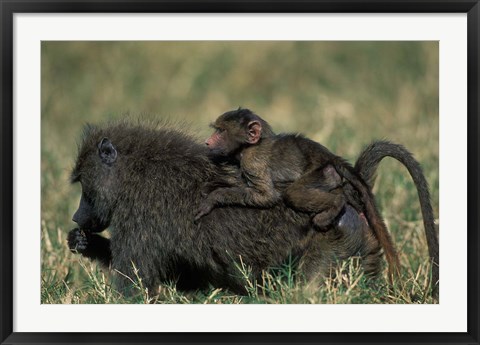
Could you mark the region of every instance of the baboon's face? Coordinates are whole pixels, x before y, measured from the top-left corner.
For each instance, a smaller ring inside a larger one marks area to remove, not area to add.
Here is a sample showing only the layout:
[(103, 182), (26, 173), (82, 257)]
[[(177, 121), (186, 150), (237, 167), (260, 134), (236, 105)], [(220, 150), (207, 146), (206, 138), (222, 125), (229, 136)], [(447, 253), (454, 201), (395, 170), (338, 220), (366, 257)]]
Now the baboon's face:
[(229, 155), (240, 147), (241, 143), (237, 140), (238, 134), (234, 132), (234, 128), (230, 128), (229, 124), (224, 121), (217, 119), (215, 123), (211, 124), (211, 126), (214, 130), (213, 134), (205, 141), (206, 146), (207, 145), (211, 152), (218, 155), (227, 156)]
[(81, 229), (87, 230), (91, 232), (100, 232), (106, 229), (109, 225), (110, 221), (109, 217), (99, 215), (95, 206), (92, 198), (84, 191), (82, 186), (82, 194), (79, 206), (77, 210), (73, 215), (72, 219), (78, 226)]
[(94, 150), (84, 149), (77, 159), (76, 165), (72, 173), (72, 183), (81, 183), (82, 189), (82, 193), (79, 206), (71, 219), (76, 223), (80, 229), (92, 232), (100, 232), (106, 229), (110, 224), (115, 203), (111, 200), (115, 200), (116, 194), (115, 190), (116, 184), (114, 180), (117, 156), (117, 152), (114, 146), (107, 138), (103, 138)]

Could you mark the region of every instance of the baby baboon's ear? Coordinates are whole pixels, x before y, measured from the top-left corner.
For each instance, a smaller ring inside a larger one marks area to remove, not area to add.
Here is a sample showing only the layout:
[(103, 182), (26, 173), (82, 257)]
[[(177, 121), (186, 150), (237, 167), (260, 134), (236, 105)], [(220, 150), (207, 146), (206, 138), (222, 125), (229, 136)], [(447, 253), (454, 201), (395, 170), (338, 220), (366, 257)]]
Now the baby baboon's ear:
[(98, 145), (98, 153), (100, 158), (104, 164), (111, 165), (116, 161), (117, 157), (117, 152), (115, 148), (108, 138), (103, 138), (99, 144)]
[(249, 122), (247, 126), (247, 142), (250, 144), (255, 144), (260, 140), (262, 131), (262, 127), (260, 122), (255, 120), (250, 122)]

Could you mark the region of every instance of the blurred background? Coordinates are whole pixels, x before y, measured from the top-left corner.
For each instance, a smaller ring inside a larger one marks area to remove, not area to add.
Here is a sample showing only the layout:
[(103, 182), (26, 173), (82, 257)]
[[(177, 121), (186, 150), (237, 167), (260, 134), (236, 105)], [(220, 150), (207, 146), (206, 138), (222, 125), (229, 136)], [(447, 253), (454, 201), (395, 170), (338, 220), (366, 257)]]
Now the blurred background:
[[(421, 163), (431, 188), (434, 210), (438, 218), (439, 82), (438, 42), (300, 42), (278, 41), (236, 42), (220, 41), (176, 42), (50, 42), (42, 42), (42, 147), (41, 185), (42, 192), (42, 303), (99, 302), (78, 296), (88, 280), (88, 273), (77, 264), (78, 258), (70, 254), (66, 246), (66, 235), (74, 226), (71, 219), (80, 199), (80, 187), (69, 185), (68, 178), (76, 155), (77, 143), (85, 123), (99, 123), (127, 116), (174, 120), (186, 123), (201, 141), (210, 135), (209, 123), (222, 113), (240, 106), (250, 108), (269, 122), (276, 132), (300, 132), (324, 145), (353, 163), (363, 147), (375, 139), (387, 139), (405, 145)], [(397, 162), (385, 160), (381, 165), (374, 191), (379, 205), (401, 253), (402, 264), (414, 272), (425, 259), (427, 254), (416, 191), (406, 170)]]

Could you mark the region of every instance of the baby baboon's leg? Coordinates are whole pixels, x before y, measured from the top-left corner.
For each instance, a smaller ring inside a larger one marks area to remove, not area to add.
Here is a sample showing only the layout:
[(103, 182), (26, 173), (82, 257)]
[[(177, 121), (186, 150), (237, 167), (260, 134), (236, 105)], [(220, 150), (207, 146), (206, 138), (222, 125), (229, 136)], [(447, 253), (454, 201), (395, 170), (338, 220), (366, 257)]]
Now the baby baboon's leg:
[(330, 164), (325, 167), (319, 168), (304, 175), (297, 180), (288, 187), (285, 192), (285, 200), (294, 208), (300, 211), (316, 213), (313, 219), (314, 224), (321, 228), (327, 227), (339, 215), (345, 204), (345, 199), (342, 188), (342, 179)]

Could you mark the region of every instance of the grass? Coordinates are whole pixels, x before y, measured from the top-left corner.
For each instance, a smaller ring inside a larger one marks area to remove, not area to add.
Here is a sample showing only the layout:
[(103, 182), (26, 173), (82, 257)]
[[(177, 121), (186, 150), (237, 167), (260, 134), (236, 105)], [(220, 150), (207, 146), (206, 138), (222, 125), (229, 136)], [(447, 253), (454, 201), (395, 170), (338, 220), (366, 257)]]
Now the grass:
[(129, 114), (149, 118), (166, 118), (187, 123), (201, 139), (210, 134), (208, 124), (224, 111), (240, 106), (249, 107), (265, 118), (277, 132), (290, 131), (303, 133), (353, 162), (363, 147), (374, 139), (388, 139), (405, 145), (421, 163), (431, 190), (434, 213), (438, 215), (439, 176), (438, 165), (439, 146), (438, 87), (438, 42), (426, 42), (42, 42), (42, 146), (41, 182), (42, 188), (41, 219), (42, 272), (41, 303), (434, 303), (429, 296), (427, 283), (430, 269), (427, 259), (427, 248), (416, 190), (406, 170), (401, 164), (387, 159), (381, 163), (374, 190), (380, 208), (400, 253), (402, 277), (390, 288), (384, 275), (373, 281), (364, 276), (356, 258), (339, 264), (338, 275), (321, 286), (307, 286), (290, 263), (264, 272), (262, 281), (254, 283), (249, 278), (248, 267), (237, 267), (249, 292), (245, 297), (212, 287), (208, 290), (186, 293), (177, 291), (174, 283), (161, 285), (155, 298), (148, 297), (139, 279), (133, 278), (136, 294), (126, 298), (113, 288), (110, 275), (98, 266), (71, 253), (66, 246), (66, 235), (74, 226), (70, 219), (79, 202), (80, 188), (69, 184), (68, 178), (76, 153), (76, 140), (86, 122), (100, 123)]

